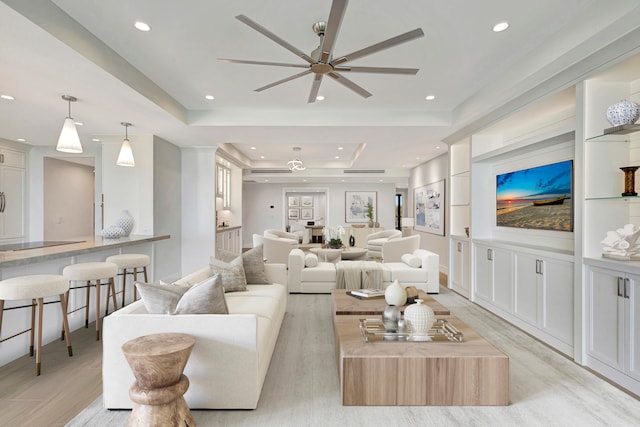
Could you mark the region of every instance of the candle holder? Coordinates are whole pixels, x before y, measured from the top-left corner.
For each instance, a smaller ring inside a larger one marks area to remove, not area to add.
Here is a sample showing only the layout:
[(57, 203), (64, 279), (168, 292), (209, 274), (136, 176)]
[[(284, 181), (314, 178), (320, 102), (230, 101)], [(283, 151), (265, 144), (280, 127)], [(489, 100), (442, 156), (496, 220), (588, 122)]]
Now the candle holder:
[(624, 192), (620, 195), (625, 196), (635, 196), (639, 195), (635, 191), (635, 174), (636, 170), (640, 168), (640, 167), (636, 166), (628, 166), (624, 167), (619, 168), (625, 173), (624, 180)]

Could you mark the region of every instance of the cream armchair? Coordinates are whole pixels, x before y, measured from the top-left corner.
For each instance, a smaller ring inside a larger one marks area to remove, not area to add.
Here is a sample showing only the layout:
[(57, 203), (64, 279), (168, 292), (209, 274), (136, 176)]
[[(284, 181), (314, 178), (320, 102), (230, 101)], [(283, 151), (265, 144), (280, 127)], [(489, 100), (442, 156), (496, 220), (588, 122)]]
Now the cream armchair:
[(289, 252), (293, 249), (298, 248), (297, 240), (294, 240), (286, 238), (275, 238), (266, 236), (262, 236), (257, 234), (253, 234), (253, 248), (261, 244), (263, 245), (263, 256), (268, 264), (283, 264), (287, 265)]
[(367, 242), (368, 256), (371, 258), (382, 257), (382, 248), (383, 244), (391, 240), (401, 238), (403, 233), (399, 230), (392, 229), (388, 229), (373, 233), (367, 236)]
[(299, 237), (297, 234), (279, 230), (277, 229), (266, 229), (263, 234), (264, 236), (279, 239), (287, 239), (292, 241), (291, 243), (295, 244), (299, 242)]
[(390, 240), (382, 244), (382, 256), (383, 262), (402, 262), (402, 255), (407, 254), (412, 254), (415, 250), (419, 249), (420, 243), (420, 235), (414, 235)]

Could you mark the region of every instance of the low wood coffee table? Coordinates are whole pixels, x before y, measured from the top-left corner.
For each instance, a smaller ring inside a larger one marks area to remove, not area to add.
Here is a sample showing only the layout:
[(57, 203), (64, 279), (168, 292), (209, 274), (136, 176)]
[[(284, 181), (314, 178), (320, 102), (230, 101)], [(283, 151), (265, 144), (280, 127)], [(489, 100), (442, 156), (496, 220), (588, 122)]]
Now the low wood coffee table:
[[(359, 299), (355, 297), (348, 295), (344, 289), (333, 289), (332, 294), (333, 309), (335, 315), (356, 315), (365, 316), (382, 314), (387, 304), (384, 298)], [(437, 316), (442, 315), (450, 315), (449, 309), (439, 303), (432, 297), (420, 290), (419, 293), (419, 298), (423, 300), (425, 304), (430, 306), (434, 311)], [(402, 313), (407, 305), (400, 307)]]

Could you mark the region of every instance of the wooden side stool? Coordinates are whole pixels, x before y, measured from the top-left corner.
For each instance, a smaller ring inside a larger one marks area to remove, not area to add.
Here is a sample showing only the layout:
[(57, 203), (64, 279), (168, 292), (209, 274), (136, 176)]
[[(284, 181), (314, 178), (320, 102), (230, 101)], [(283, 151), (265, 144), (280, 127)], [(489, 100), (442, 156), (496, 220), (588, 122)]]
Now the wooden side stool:
[[(100, 340), (100, 328), (101, 324), (100, 309), (100, 286), (106, 284), (108, 288), (105, 313), (105, 317), (109, 311), (109, 298), (111, 295), (113, 301), (114, 309), (117, 309), (114, 278), (118, 272), (118, 267), (116, 264), (107, 262), (87, 262), (69, 265), (63, 269), (63, 274), (68, 281), (80, 281), (87, 282), (85, 286), (71, 287), (68, 289), (75, 289), (86, 288), (85, 319), (85, 327), (88, 327), (89, 320), (90, 298), (90, 291), (91, 287), (95, 287), (96, 332), (96, 340)], [(105, 279), (108, 283), (100, 283)]]
[(147, 267), (150, 263), (150, 256), (143, 254), (122, 254), (110, 256), (106, 259), (106, 262), (115, 263), (121, 271), (117, 274), (122, 277), (122, 308), (125, 304), (126, 283), (127, 275), (131, 275), (133, 279), (133, 300), (137, 300), (137, 291), (135, 285), (139, 273), (143, 273), (145, 283), (148, 283)]
[[(34, 332), (37, 328), (37, 336), (35, 349), (36, 363), (36, 375), (40, 375), (41, 369), (43, 312), (44, 298), (59, 295), (61, 304), (63, 329), (66, 336), (66, 342), (69, 356), (73, 355), (67, 315), (67, 300), (66, 295), (69, 289), (69, 282), (62, 275), (26, 275), (7, 279), (0, 281), (0, 330), (1, 332), (5, 300), (31, 300), (31, 328), (22, 332), (30, 331), (30, 355), (34, 356)], [(37, 327), (36, 326), (36, 305), (37, 307)], [(8, 338), (13, 338), (21, 333)]]

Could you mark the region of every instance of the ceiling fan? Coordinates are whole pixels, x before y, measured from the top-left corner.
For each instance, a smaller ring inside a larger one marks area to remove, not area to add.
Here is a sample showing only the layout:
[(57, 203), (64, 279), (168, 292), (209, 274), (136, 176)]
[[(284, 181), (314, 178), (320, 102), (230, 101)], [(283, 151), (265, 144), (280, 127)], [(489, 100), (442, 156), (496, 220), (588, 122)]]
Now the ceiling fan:
[(393, 74), (415, 75), (419, 70), (415, 68), (375, 67), (344, 66), (345, 63), (418, 38), (424, 36), (424, 32), (419, 28), (413, 30), (345, 55), (333, 59), (333, 49), (347, 5), (348, 0), (333, 0), (327, 22), (322, 21), (314, 24), (312, 29), (320, 38), (320, 45), (309, 56), (245, 15), (237, 15), (237, 19), (262, 34), (306, 61), (308, 64), (297, 64), (274, 62), (218, 58), (219, 60), (232, 63), (275, 66), (305, 68), (304, 71), (255, 89), (256, 93), (312, 73), (314, 78), (307, 103), (312, 103), (316, 100), (323, 77), (327, 75), (346, 87), (365, 98), (372, 96), (372, 94), (344, 76), (342, 72)]

